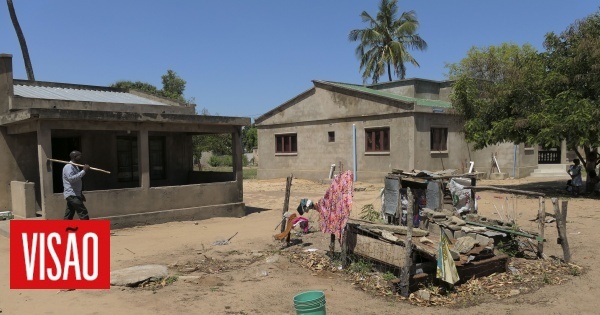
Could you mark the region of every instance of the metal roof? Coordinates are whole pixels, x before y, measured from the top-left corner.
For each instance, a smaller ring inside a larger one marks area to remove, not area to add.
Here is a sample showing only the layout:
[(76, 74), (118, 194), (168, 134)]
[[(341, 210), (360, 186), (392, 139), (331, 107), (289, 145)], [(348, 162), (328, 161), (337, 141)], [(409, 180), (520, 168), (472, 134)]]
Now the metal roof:
[(130, 93), (109, 91), (89, 90), (68, 88), (56, 87), (32, 86), (16, 84), (14, 86), (14, 95), (27, 98), (46, 99), (56, 100), (79, 101), (91, 102), (110, 103), (134, 104), (153, 105), (168, 105), (168, 104), (141, 97)]
[(382, 96), (402, 101), (409, 102), (413, 102), (418, 105), (427, 106), (447, 108), (452, 108), (452, 103), (439, 100), (431, 100), (427, 99), (410, 97), (379, 90), (372, 89), (367, 87), (352, 84), (338, 83), (339, 82), (324, 81), (333, 85), (338, 86), (357, 91), (374, 95)]

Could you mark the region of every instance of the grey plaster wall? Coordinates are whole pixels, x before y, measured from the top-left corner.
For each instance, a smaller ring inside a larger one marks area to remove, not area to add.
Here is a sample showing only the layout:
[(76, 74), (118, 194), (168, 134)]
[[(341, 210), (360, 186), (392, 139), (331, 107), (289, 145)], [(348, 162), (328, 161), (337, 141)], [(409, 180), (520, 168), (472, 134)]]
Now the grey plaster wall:
[[(258, 172), (258, 178), (262, 179), (286, 177), (292, 173), (296, 176), (314, 180), (327, 179), (331, 164), (336, 164), (336, 171), (338, 171), (340, 161), (344, 170), (352, 170), (354, 161), (352, 139), (353, 123), (356, 127), (357, 180), (368, 181), (378, 180), (386, 174), (397, 168), (406, 169), (410, 168), (412, 161), (411, 156), (413, 152), (412, 139), (413, 121), (411, 117), (390, 118), (336, 122), (305, 126), (258, 129), (259, 137), (259, 149), (263, 163), (259, 163)], [(390, 151), (378, 153), (365, 152), (365, 130), (374, 127), (390, 127)], [(275, 138), (277, 134), (284, 134), (292, 132), (297, 134), (298, 154), (275, 154)], [(335, 135), (335, 142), (329, 142), (328, 133), (333, 131)]]
[(37, 144), (36, 133), (29, 133), (13, 135), (8, 135), (5, 127), (0, 127), (0, 211), (10, 210), (11, 206), (11, 194), (10, 181), (27, 181), (36, 183), (36, 199), (39, 200), (40, 192), (39, 183), (38, 160)]
[[(218, 183), (148, 188), (135, 188), (100, 191), (91, 191), (86, 193), (87, 200), (86, 205), (92, 218), (102, 217), (121, 216), (171, 210), (180, 210), (208, 206), (215, 206), (239, 203), (237, 182), (223, 182)], [(46, 219), (59, 219), (64, 215), (65, 202), (63, 195), (54, 193), (46, 198)]]
[(373, 116), (405, 113), (411, 105), (407, 103), (404, 107), (398, 105), (370, 99), (359, 98), (350, 92), (334, 92), (318, 88), (315, 88), (303, 98), (292, 104), (284, 110), (277, 113), (261, 122), (260, 125), (297, 124), (304, 122), (308, 122), (341, 119), (346, 120), (353, 117), (358, 117)]

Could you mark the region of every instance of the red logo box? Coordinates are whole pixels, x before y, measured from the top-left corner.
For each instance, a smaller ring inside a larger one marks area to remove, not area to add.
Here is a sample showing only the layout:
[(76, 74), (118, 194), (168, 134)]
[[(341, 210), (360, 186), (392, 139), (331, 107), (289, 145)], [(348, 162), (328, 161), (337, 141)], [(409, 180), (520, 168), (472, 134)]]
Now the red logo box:
[(10, 289), (110, 289), (110, 221), (106, 220), (10, 220)]

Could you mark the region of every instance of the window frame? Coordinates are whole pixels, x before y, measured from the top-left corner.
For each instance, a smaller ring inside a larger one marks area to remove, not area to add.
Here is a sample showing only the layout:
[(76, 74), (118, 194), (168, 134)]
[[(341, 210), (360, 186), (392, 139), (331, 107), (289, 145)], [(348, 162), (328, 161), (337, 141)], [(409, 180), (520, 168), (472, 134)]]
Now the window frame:
[[(117, 165), (117, 182), (139, 182), (140, 178), (139, 173), (139, 153), (138, 140), (136, 136), (117, 136), (116, 139)], [(120, 154), (129, 154), (129, 165), (121, 165), (121, 159)], [(128, 141), (128, 150), (119, 150), (119, 142), (124, 140)], [(125, 179), (121, 178), (121, 173), (130, 173), (129, 177)], [(122, 169), (126, 169), (129, 168), (129, 170), (122, 171)]]
[[(449, 131), (447, 126), (431, 126), (430, 129), (430, 152), (433, 153), (448, 153), (448, 139)], [(443, 142), (443, 147), (439, 148), (441, 150), (437, 150), (435, 145), (434, 144), (434, 130), (443, 130), (444, 132), (442, 136), (443, 137), (445, 138)]]
[[(281, 134), (275, 134), (275, 155), (297, 155), (298, 151), (297, 133), (285, 133)], [(285, 147), (287, 142), (287, 148)]]
[[(365, 145), (364, 149), (366, 154), (368, 155), (389, 154), (391, 149), (391, 139), (390, 135), (391, 131), (389, 126), (380, 126), (376, 127), (364, 127)], [(379, 143), (380, 149), (376, 149), (377, 142)], [(379, 141), (377, 141), (377, 133), (379, 133)], [(369, 146), (369, 140), (371, 140), (371, 146)]]
[(328, 131), (328, 142), (335, 142), (335, 131)]

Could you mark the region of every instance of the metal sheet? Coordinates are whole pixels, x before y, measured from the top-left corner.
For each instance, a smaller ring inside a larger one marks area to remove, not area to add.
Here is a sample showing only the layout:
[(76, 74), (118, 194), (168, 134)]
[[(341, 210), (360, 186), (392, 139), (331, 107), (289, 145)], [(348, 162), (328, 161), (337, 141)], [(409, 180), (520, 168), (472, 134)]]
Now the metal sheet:
[(400, 183), (398, 179), (394, 178), (387, 178), (386, 176), (385, 180), (384, 203), (384, 213), (391, 216), (395, 216), (398, 209)]
[(14, 95), (27, 98), (58, 100), (91, 102), (108, 103), (133, 104), (152, 105), (169, 105), (160, 102), (135, 95), (130, 93), (92, 90), (76, 89), (52, 87), (34, 86), (19, 85), (15, 83), (14, 88)]

